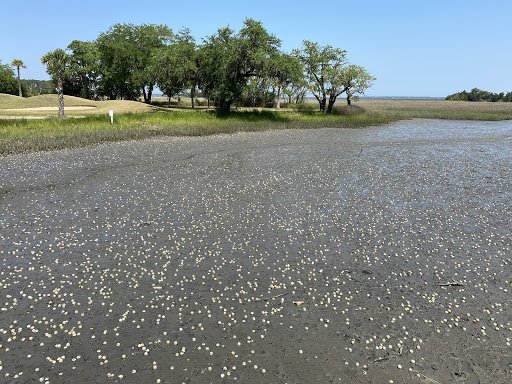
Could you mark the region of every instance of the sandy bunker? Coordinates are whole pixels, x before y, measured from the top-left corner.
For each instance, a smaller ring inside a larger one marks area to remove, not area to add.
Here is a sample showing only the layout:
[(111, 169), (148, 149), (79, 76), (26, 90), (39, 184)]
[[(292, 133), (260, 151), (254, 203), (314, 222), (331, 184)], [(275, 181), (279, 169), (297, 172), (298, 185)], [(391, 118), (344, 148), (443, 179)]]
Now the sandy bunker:
[(0, 289), (0, 373), (3, 382), (47, 383), (203, 383), (232, 382), (255, 383), (450, 383), (509, 383), (512, 372), (510, 291), (511, 287), (512, 123), (457, 122), (419, 120), (360, 130), (314, 130), (253, 133), (199, 138), (167, 138), (0, 159)]

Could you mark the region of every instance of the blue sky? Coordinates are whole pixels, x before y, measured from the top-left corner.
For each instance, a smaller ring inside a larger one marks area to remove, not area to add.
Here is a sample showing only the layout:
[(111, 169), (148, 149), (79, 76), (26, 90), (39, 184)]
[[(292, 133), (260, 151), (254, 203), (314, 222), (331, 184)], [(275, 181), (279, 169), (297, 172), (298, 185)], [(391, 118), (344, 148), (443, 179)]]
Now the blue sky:
[(88, 0), (84, 2), (27, 0), (20, 2), (9, 0), (2, 5), (2, 32), (0, 36), (0, 59), (4, 65), (15, 59), (22, 59), (27, 66), (22, 72), (22, 78), (49, 79), (39, 58), (46, 52), (58, 48), (65, 48), (73, 39), (91, 41), (115, 23), (144, 23), (165, 24), (177, 31), (183, 27), (190, 28), (199, 43), (203, 37), (216, 33), (217, 29), (228, 25), (238, 31), (246, 17), (260, 20), (266, 29), (282, 40), (282, 47), (286, 52), (299, 47), (305, 39), (347, 50), (350, 62), (367, 68), (378, 80), (366, 94), (370, 96), (443, 96), (474, 87), (494, 92), (512, 91), (512, 40), (511, 36), (512, 4), (510, 0), (481, 1), (471, 0), (335, 0), (318, 3), (313, 1), (261, 0), (253, 2), (237, 1), (176, 1)]

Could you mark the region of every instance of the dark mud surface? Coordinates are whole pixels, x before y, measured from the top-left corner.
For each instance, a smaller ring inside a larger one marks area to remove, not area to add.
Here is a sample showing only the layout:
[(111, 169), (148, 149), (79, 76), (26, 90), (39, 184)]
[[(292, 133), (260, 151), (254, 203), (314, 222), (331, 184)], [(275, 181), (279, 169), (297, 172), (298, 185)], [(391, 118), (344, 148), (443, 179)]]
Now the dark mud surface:
[(107, 145), (83, 149), (0, 158), (0, 382), (5, 383), (405, 383), (512, 383), (512, 236), (512, 122), (493, 123), (416, 120), (360, 130), (331, 129), (269, 132), (196, 138), (170, 138)]

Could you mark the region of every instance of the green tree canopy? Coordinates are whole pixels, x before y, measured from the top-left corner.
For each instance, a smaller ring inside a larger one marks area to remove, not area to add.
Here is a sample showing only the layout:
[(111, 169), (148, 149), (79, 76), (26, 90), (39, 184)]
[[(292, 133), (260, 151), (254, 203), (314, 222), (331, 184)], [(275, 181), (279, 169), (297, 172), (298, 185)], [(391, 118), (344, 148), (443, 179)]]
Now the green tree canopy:
[(182, 29), (174, 38), (172, 44), (157, 49), (153, 51), (150, 64), (148, 70), (156, 74), (156, 83), (163, 92), (170, 97), (184, 90), (190, 90), (192, 108), (194, 108), (194, 99), (199, 79), (199, 58), (195, 41), (188, 29)]
[[(87, 98), (106, 97), (112, 99), (137, 100), (142, 93), (145, 103), (151, 103), (153, 89), (157, 86), (162, 92), (170, 97), (183, 92), (190, 92), (192, 107), (198, 90), (221, 111), (229, 111), (233, 104), (250, 106), (275, 104), (279, 109), (282, 97), (299, 102), (310, 92), (319, 102), (321, 112), (329, 113), (338, 97), (346, 91), (349, 104), (353, 96), (366, 90), (374, 79), (364, 68), (347, 65), (346, 51), (305, 40), (301, 49), (295, 50), (290, 54), (279, 51), (280, 40), (268, 32), (258, 20), (246, 19), (242, 28), (238, 33), (228, 27), (219, 29), (216, 33), (203, 39), (202, 44), (197, 45), (189, 30), (185, 28), (175, 35), (167, 25), (143, 24), (115, 24), (108, 31), (101, 33), (94, 42), (72, 41), (67, 48), (71, 58), (63, 75), (64, 93)], [(56, 73), (49, 65), (49, 69), (56, 80)]]
[(498, 94), (487, 91), (481, 90), (477, 88), (473, 88), (470, 92), (463, 91), (447, 96), (445, 100), (456, 101), (486, 101), (495, 102), (499, 101), (506, 102), (512, 102), (512, 92), (506, 93), (502, 92)]
[[(320, 111), (325, 112), (331, 112), (332, 107), (337, 97), (344, 91), (343, 82), (343, 69), (346, 62), (346, 51), (328, 45), (324, 46), (317, 44), (304, 39), (302, 49), (293, 51), (293, 54), (300, 59), (304, 66), (307, 77), (309, 91), (313, 94), (319, 103)], [(329, 106), (326, 111), (327, 96), (329, 96)]]
[(2, 64), (0, 59), (0, 93), (16, 95), (18, 91), (16, 78), (14, 72), (8, 64)]
[(355, 65), (350, 65), (343, 69), (343, 76), (342, 81), (346, 95), (347, 104), (351, 105), (351, 98), (355, 95), (359, 94), (363, 94), (367, 89), (371, 87), (376, 78), (373, 76), (363, 67)]
[(207, 96), (213, 99), (217, 108), (225, 112), (229, 111), (232, 104), (240, 100), (244, 90), (250, 78), (272, 76), (272, 58), (278, 51), (280, 40), (267, 32), (260, 22), (252, 19), (245, 19), (243, 28), (236, 34), (228, 27), (218, 30), (217, 33), (205, 39), (199, 53), (201, 88)]
[(99, 58), (99, 52), (95, 43), (77, 40), (73, 40), (68, 46), (67, 49), (70, 53), (71, 60), (64, 74), (64, 89), (66, 94), (89, 99), (93, 99), (97, 97), (98, 82), (100, 75), (99, 69), (100, 65)]
[(115, 24), (106, 33), (101, 33), (96, 42), (101, 64), (102, 80), (100, 90), (103, 94), (113, 99), (117, 98), (134, 100), (143, 92), (145, 102), (150, 103), (153, 90), (157, 76), (155, 72), (148, 70), (153, 52), (158, 49), (170, 43), (173, 36), (172, 30), (165, 25), (145, 24), (139, 26), (131, 24)]
[(281, 93), (282, 91), (286, 92), (291, 85), (299, 83), (303, 78), (303, 65), (299, 59), (289, 54), (279, 52), (273, 55), (271, 62), (271, 75), (273, 75), (274, 84), (277, 88), (276, 101), (276, 108), (280, 108)]

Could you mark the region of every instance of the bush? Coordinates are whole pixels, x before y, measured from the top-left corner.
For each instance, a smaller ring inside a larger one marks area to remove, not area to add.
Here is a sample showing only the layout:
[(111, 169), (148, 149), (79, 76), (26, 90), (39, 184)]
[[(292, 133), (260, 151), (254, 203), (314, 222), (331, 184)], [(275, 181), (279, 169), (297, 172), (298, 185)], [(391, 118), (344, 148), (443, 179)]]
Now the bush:
[(301, 103), (297, 104), (290, 104), (286, 107), (300, 112), (314, 112), (319, 111), (319, 107), (318, 103)]
[(336, 115), (349, 116), (356, 116), (361, 115), (366, 113), (365, 109), (359, 106), (353, 105), (346, 105), (342, 106), (334, 106), (332, 110), (332, 114)]

